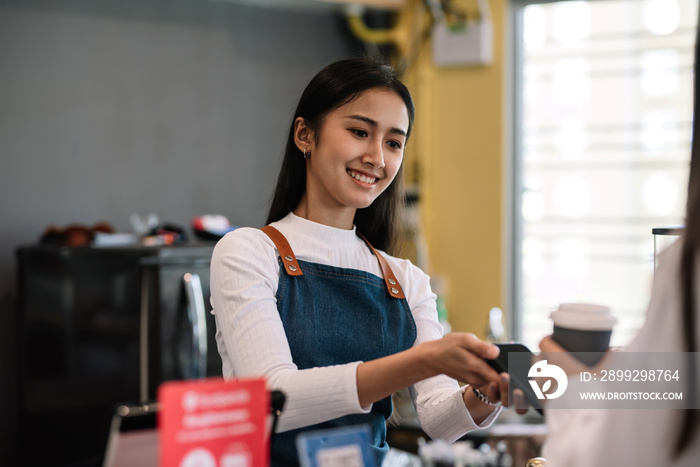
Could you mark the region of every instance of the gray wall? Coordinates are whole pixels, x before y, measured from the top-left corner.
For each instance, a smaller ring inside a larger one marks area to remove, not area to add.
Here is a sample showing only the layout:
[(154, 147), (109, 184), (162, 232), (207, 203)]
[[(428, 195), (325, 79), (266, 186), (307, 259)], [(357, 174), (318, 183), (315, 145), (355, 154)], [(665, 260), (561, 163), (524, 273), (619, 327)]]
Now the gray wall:
[(331, 11), (285, 11), (209, 1), (88, 0), (0, 1), (0, 314), (0, 430), (0, 459), (5, 458), (13, 442), (11, 397), (13, 388), (15, 315), (14, 296), (15, 278), (14, 247), (37, 241), (46, 225), (108, 221), (121, 231), (128, 231), (131, 212), (156, 212), (162, 220), (188, 226), (192, 216), (205, 213), (224, 213), (236, 225), (262, 226), (292, 112), (305, 83), (326, 63), (361, 51), (349, 36), (342, 20)]

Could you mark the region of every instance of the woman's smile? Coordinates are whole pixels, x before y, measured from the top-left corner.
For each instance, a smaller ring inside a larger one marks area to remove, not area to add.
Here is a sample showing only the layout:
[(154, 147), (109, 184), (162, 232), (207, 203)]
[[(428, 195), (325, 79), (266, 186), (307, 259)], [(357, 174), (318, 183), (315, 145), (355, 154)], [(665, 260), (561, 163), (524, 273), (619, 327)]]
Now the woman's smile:
[(347, 169), (347, 173), (355, 180), (361, 183), (362, 186), (367, 186), (371, 187), (374, 186), (379, 178), (377, 177), (372, 177), (361, 172), (351, 169)]

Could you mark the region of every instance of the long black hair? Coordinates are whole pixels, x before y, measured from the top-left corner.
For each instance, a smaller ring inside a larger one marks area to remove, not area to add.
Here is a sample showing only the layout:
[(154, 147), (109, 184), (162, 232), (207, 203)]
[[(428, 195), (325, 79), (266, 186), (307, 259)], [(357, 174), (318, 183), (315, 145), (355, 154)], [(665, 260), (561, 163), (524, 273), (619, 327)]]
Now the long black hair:
[[(407, 140), (412, 128), (415, 112), (413, 101), (409, 91), (392, 68), (371, 58), (352, 58), (335, 62), (325, 67), (309, 82), (300, 99), (291, 123), (284, 156), (267, 220), (268, 224), (282, 219), (298, 205), (306, 188), (306, 165), (304, 155), (295, 144), (294, 135), (294, 123), (297, 117), (302, 117), (307, 127), (318, 135), (325, 116), (330, 112), (356, 99), (364, 92), (371, 89), (382, 88), (396, 92), (403, 100), (408, 111), (409, 123), (407, 131)], [(396, 245), (403, 220), (402, 216), (404, 205), (403, 173), (402, 164), (392, 183), (369, 207), (356, 210), (354, 221), (358, 232), (364, 235), (374, 247), (392, 253)]]
[[(686, 352), (698, 352), (696, 330), (697, 318), (696, 311), (699, 304), (695, 303), (696, 261), (700, 252), (700, 94), (700, 77), (699, 73), (700, 59), (700, 19), (696, 39), (694, 66), (694, 105), (690, 170), (684, 232), (682, 240), (682, 251), (680, 273), (680, 281), (682, 297), (683, 342)], [(699, 432), (700, 426), (700, 409), (686, 409), (683, 415), (682, 425), (675, 448), (675, 455), (680, 456)], [(698, 391), (697, 379), (698, 375), (697, 362), (690, 356), (688, 363), (691, 404), (697, 403)]]

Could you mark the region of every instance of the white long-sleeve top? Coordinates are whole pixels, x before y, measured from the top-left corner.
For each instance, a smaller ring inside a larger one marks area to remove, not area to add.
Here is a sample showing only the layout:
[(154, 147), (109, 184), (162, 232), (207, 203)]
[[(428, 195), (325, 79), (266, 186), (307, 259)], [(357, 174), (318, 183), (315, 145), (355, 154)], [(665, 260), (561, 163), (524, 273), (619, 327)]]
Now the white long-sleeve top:
[[(349, 414), (368, 413), (372, 406), (361, 407), (357, 393), (356, 368), (362, 362), (299, 370), (293, 362), (285, 331), (276, 306), (276, 295), (279, 279), (278, 252), (269, 237), (258, 229), (240, 228), (223, 237), (214, 248), (211, 265), (211, 301), (217, 324), (216, 340), (223, 364), (223, 377), (265, 376), (269, 389), (283, 391), (287, 398), (278, 426), (280, 432), (315, 424)], [(377, 259), (353, 230), (338, 229), (306, 220), (291, 213), (283, 219), (271, 224), (285, 236), (298, 259), (310, 262), (365, 271), (383, 277)], [(463, 401), (462, 389), (454, 379), (441, 375), (419, 382), (409, 389), (423, 430), (434, 439), (457, 440), (468, 431), (489, 426), (498, 415), (498, 409), (479, 426), (472, 419)], [(442, 327), (437, 319), (436, 298), (430, 288), (429, 277), (409, 261), (392, 257), (382, 252), (402, 287), (416, 324), (417, 336), (414, 345), (442, 337)]]
[[(680, 429), (683, 415), (683, 410), (651, 410), (557, 409), (555, 400), (550, 402), (554, 407), (545, 411), (549, 434), (543, 453), (550, 467), (577, 467), (605, 465), (614, 466), (655, 466), (694, 467), (700, 465), (700, 440), (697, 435), (680, 459), (674, 459), (672, 451)], [(682, 306), (679, 270), (681, 257), (681, 242), (677, 241), (660, 254), (645, 323), (634, 339), (623, 351), (630, 352), (683, 352), (682, 342)], [(694, 291), (696, 304), (700, 302), (700, 265), (696, 263)], [(695, 336), (700, 336), (700, 319), (696, 318)], [(578, 390), (577, 386), (571, 384), (567, 390)]]

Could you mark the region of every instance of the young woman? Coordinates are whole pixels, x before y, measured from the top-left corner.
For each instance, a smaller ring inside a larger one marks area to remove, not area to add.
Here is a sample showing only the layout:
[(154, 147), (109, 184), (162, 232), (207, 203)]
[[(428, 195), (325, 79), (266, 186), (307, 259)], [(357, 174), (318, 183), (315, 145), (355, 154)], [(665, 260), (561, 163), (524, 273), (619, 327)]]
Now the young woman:
[[(422, 428), (432, 437), (454, 441), (470, 430), (490, 425), (507, 399), (507, 374), (498, 375), (482, 359), (497, 357), (498, 348), (465, 333), (442, 334), (428, 277), (410, 262), (390, 256), (399, 225), (402, 198), (401, 171), (404, 150), (412, 128), (415, 109), (409, 92), (390, 68), (368, 59), (347, 59), (327, 66), (312, 79), (301, 97), (291, 125), (286, 150), (268, 219), (268, 226), (262, 229), (241, 228), (227, 235), (217, 244), (212, 258), (211, 279), (212, 302), (217, 322), (217, 340), (226, 378), (263, 375), (271, 389), (284, 391), (287, 400), (272, 447), (272, 465), (296, 465), (295, 436), (301, 431), (360, 424), (369, 424), (378, 466), (387, 451), (385, 421), (392, 412), (390, 394), (409, 386)], [(456, 380), (473, 384), (461, 389)]]
[[(549, 434), (544, 453), (549, 465), (570, 467), (598, 465), (622, 466), (681, 466), (694, 467), (700, 465), (700, 409), (674, 410), (577, 410), (561, 409), (546, 411)], [(700, 335), (700, 206), (700, 78), (698, 71), (700, 60), (700, 41), (696, 41), (695, 54), (695, 91), (692, 145), (689, 184), (683, 237), (671, 245), (660, 254), (644, 325), (634, 339), (623, 351), (630, 352), (698, 352)], [(698, 407), (700, 395), (700, 369), (696, 362), (688, 361), (683, 383), (687, 385), (684, 397), (689, 407)], [(548, 336), (539, 345), (543, 352), (564, 352), (563, 348)]]

